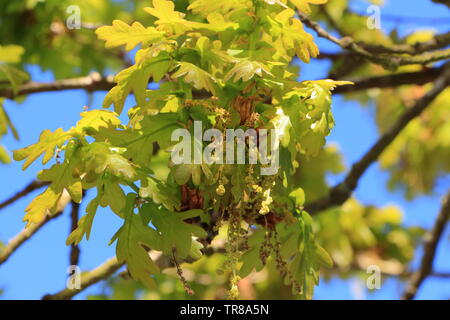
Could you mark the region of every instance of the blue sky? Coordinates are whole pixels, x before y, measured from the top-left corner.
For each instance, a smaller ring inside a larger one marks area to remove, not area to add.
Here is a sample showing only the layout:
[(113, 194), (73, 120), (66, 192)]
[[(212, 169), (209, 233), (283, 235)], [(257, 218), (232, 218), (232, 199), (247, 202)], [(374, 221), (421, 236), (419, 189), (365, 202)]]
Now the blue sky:
[[(69, 229), (70, 219), (67, 211), (63, 216), (47, 224), (43, 229), (11, 256), (9, 261), (0, 267), (0, 288), (5, 291), (0, 299), (38, 299), (47, 293), (53, 293), (65, 287), (69, 248), (64, 245)], [(9, 101), (5, 103), (6, 109), (20, 133), (20, 141), (15, 141), (10, 134), (2, 142), (11, 150), (34, 143), (43, 129), (55, 130), (59, 127), (67, 129), (74, 125), (89, 99), (85, 91), (75, 90), (62, 92), (37, 94), (31, 95), (21, 104)], [(405, 224), (410, 225), (418, 225), (428, 228), (432, 225), (440, 206), (440, 198), (450, 187), (450, 179), (440, 180), (433, 195), (420, 197), (410, 202), (404, 200), (401, 194), (388, 192), (385, 187), (388, 176), (374, 165), (364, 175), (355, 194), (358, 199), (366, 204), (374, 204), (381, 206), (394, 202), (401, 207), (405, 213)], [(359, 158), (377, 138), (377, 130), (373, 120), (374, 108), (361, 108), (357, 103), (345, 101), (339, 95), (333, 98), (333, 110), (336, 120), (336, 125), (327, 141), (337, 143), (344, 154), (347, 166)], [(391, 16), (435, 18), (439, 17), (449, 17), (449, 23), (434, 24), (426, 19), (412, 19), (399, 28), (401, 36), (417, 29), (435, 29), (443, 33), (450, 28), (450, 17), (447, 7), (422, 0), (388, 0), (380, 13)], [(107, 246), (108, 241), (121, 224), (120, 220), (106, 209), (101, 209), (96, 216), (91, 237), (88, 243), (82, 241), (80, 266), (82, 270), (92, 269), (114, 254), (114, 246)], [(336, 280), (322, 282), (316, 290), (315, 299), (352, 299), (356, 298), (377, 299), (397, 299), (403, 291), (403, 284), (395, 279), (389, 279), (383, 283), (381, 289), (371, 293), (366, 292), (364, 284), (359, 279)], [(21, 164), (16, 162), (8, 166), (0, 166), (0, 201), (8, 197), (30, 182), (42, 167), (38, 161), (25, 172), (20, 170)], [(12, 237), (23, 228), (22, 219), (25, 207), (37, 193), (35, 193), (1, 211), (0, 212), (0, 239), (5, 242)], [(429, 278), (424, 283), (417, 297), (419, 299), (450, 299), (450, 280)], [(436, 270), (450, 272), (450, 233), (448, 227), (439, 247), (435, 265)], [(321, 78), (326, 75), (328, 61), (314, 61), (309, 65), (302, 65), (302, 78), (309, 79)], [(31, 66), (28, 69), (34, 81), (50, 81), (54, 78), (51, 73), (40, 71), (37, 67)], [(327, 52), (338, 49), (323, 39), (317, 40), (320, 49)], [(102, 284), (97, 284), (75, 297), (81, 299), (92, 293), (98, 293)], [(99, 108), (105, 92), (95, 93), (90, 108)], [(358, 12), (364, 13), (368, 5), (367, 1), (356, 1), (353, 8)], [(399, 25), (390, 19), (382, 20), (382, 27), (387, 30)], [(332, 184), (341, 180), (339, 176), (329, 178)], [(419, 250), (417, 258), (422, 254)]]

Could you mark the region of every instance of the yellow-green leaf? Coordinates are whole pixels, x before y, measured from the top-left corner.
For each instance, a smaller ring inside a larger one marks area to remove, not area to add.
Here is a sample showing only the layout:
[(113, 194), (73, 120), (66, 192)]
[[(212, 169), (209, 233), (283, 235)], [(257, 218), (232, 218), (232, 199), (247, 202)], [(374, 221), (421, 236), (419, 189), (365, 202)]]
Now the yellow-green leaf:
[(163, 39), (165, 33), (157, 30), (153, 27), (145, 28), (140, 22), (134, 22), (133, 24), (129, 25), (120, 20), (114, 20), (111, 26), (102, 26), (95, 31), (99, 38), (106, 41), (105, 46), (109, 48), (117, 47), (125, 44), (125, 50), (130, 51), (140, 43), (147, 44), (151, 44)]
[(26, 160), (23, 166), (23, 171), (40, 156), (44, 154), (42, 162), (45, 165), (53, 156), (57, 147), (61, 147), (66, 140), (70, 138), (71, 134), (62, 130), (61, 127), (54, 132), (49, 131), (51, 130), (44, 130), (41, 134), (38, 142), (34, 144), (27, 147), (21, 149), (15, 150), (13, 156), (14, 160), (19, 161), (26, 159)]

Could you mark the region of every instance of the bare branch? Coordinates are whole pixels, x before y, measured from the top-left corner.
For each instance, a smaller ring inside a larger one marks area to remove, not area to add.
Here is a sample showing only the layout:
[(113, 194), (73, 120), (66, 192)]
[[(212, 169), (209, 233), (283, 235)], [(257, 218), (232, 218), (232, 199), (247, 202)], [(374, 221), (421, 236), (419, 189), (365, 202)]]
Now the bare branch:
[(446, 6), (450, 9), (450, 0), (432, 0), (433, 2), (442, 4)]
[(8, 243), (0, 252), (0, 265), (6, 262), (9, 258), (18, 248), (35, 234), (45, 225), (50, 221), (58, 217), (62, 214), (62, 211), (58, 211), (58, 212), (52, 215), (47, 215), (45, 219), (40, 222), (41, 223), (34, 224), (24, 229), (8, 242)]
[(334, 94), (342, 94), (366, 90), (373, 88), (389, 88), (412, 84), (417, 85), (422, 85), (434, 81), (442, 72), (444, 68), (427, 68), (421, 71), (392, 74), (380, 76), (369, 77), (365, 78), (347, 79), (348, 81), (352, 81), (355, 85), (350, 85), (340, 86), (334, 89)]
[[(421, 85), (435, 80), (442, 70), (442, 68), (427, 68), (423, 70), (415, 72), (409, 72), (364, 78), (350, 79), (345, 79), (355, 83), (351, 86), (341, 86), (336, 88), (334, 92), (339, 94), (365, 90), (372, 88), (385, 88), (411, 84)], [(20, 86), (17, 95), (14, 95), (10, 89), (0, 89), (0, 96), (11, 98), (23, 95), (42, 92), (58, 91), (78, 89), (84, 89), (90, 91), (95, 91), (110, 90), (115, 84), (110, 76), (96, 81), (87, 80), (92, 76), (87, 77), (59, 80), (49, 83), (40, 83), (34, 82)], [(200, 99), (211, 96), (208, 92), (196, 91), (194, 94), (196, 99)], [(3, 207), (0, 204), (0, 209)]]
[(9, 241), (6, 245), (0, 252), (0, 265), (7, 261), (12, 254), (23, 244), (41, 229), (45, 225), (50, 221), (60, 216), (64, 210), (64, 209), (70, 201), (70, 196), (67, 191), (64, 191), (57, 204), (57, 208), (56, 213), (47, 215), (41, 222), (31, 225), (25, 228)]
[[(373, 54), (404, 54), (415, 55), (439, 49), (444, 48), (450, 45), (450, 32), (434, 35), (432, 39), (422, 42), (417, 42), (413, 44), (406, 44), (408, 43), (386, 45), (380, 44), (372, 44), (361, 41), (357, 41), (357, 44)], [(327, 10), (325, 6), (321, 6), (320, 11), (326, 18), (330, 24), (341, 36), (345, 35), (339, 24)], [(383, 20), (389, 16), (383, 13)], [(447, 17), (445, 21), (450, 21)], [(355, 14), (352, 11), (351, 14)]]
[(403, 65), (418, 64), (426, 64), (450, 58), (450, 49), (432, 52), (428, 52), (421, 54), (408, 56), (404, 55), (380, 54), (373, 53), (360, 45), (352, 38), (347, 36), (341, 39), (332, 35), (324, 29), (317, 23), (309, 19), (306, 14), (299, 11), (298, 14), (302, 22), (316, 32), (318, 36), (326, 39), (336, 44), (344, 49), (347, 49), (356, 53), (371, 61), (372, 62), (380, 65), (387, 69), (394, 70)]
[(60, 91), (65, 90), (84, 89), (88, 91), (109, 90), (114, 86), (113, 76), (103, 77), (94, 72), (88, 76), (84, 77), (65, 79), (46, 83), (30, 82), (19, 87), (16, 93), (10, 88), (4, 88), (0, 89), (0, 97), (5, 97), (11, 99), (16, 97), (33, 93), (48, 92)]
[(35, 180), (30, 183), (23, 189), (8, 199), (1, 203), (0, 204), (0, 210), (20, 199), (24, 197), (30, 193), (45, 186), (49, 184), (48, 182), (38, 181), (39, 180)]
[(437, 78), (432, 89), (430, 90), (399, 118), (393, 126), (381, 136), (378, 140), (364, 155), (360, 160), (353, 164), (351, 169), (344, 181), (332, 188), (327, 196), (314, 202), (310, 203), (305, 206), (305, 210), (311, 214), (315, 214), (328, 208), (340, 205), (346, 201), (350, 196), (353, 190), (355, 189), (360, 178), (371, 164), (376, 161), (380, 155), (406, 126), (410, 121), (422, 113), (439, 94), (447, 87), (450, 82), (450, 63), (447, 63), (443, 70), (442, 74)]
[(424, 252), (419, 269), (413, 274), (404, 294), (402, 299), (408, 300), (412, 300), (423, 282), (432, 272), (433, 264), (436, 253), (437, 246), (446, 226), (447, 223), (450, 218), (450, 191), (444, 199), (442, 207), (435, 222), (433, 229), (425, 236)]
[(435, 35), (432, 39), (424, 42), (417, 42), (411, 45), (409, 44), (394, 44), (390, 46), (377, 45), (358, 42), (359, 45), (363, 47), (367, 50), (373, 53), (381, 53), (400, 54), (404, 54), (415, 55), (439, 49), (444, 48), (450, 45), (450, 32), (439, 34)]
[[(94, 284), (106, 279), (112, 275), (124, 265), (123, 263), (119, 263), (115, 257), (109, 259), (104, 263), (93, 270), (82, 274), (81, 277), (81, 289), (64, 289), (54, 294), (47, 294), (41, 299), (46, 300), (64, 300), (73, 298), (76, 295)], [(171, 258), (164, 255), (160, 252), (154, 251), (149, 252), (152, 259), (161, 271), (162, 270), (176, 266)], [(209, 247), (202, 250), (205, 257), (206, 256), (210, 256), (215, 253), (224, 252), (222, 247)], [(129, 273), (125, 271), (119, 274), (123, 277)], [(194, 260), (187, 260), (188, 264)]]

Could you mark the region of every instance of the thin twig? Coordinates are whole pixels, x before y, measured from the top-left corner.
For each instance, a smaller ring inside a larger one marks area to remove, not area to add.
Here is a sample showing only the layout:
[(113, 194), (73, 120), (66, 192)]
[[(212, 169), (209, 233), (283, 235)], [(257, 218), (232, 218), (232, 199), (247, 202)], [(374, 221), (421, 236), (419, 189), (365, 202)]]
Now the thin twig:
[[(373, 44), (362, 41), (357, 41), (357, 44), (366, 50), (373, 54), (404, 54), (415, 55), (439, 49), (444, 48), (450, 45), (450, 32), (440, 34), (436, 34), (429, 40), (421, 42), (416, 42), (412, 44), (402, 43), (397, 43), (388, 45), (382, 44)], [(324, 6), (320, 6), (320, 11), (325, 17), (333, 28), (342, 36), (346, 35), (338, 22), (333, 17)], [(383, 14), (383, 19), (389, 18), (389, 15)], [(356, 13), (349, 11), (346, 12), (353, 15)], [(450, 22), (450, 18), (446, 18), (446, 21)]]
[(332, 35), (318, 24), (318, 23), (309, 19), (307, 15), (299, 11), (298, 14), (302, 22), (316, 32), (318, 36), (326, 39), (336, 44), (342, 48), (356, 53), (362, 56), (372, 62), (380, 65), (389, 70), (396, 70), (399, 66), (413, 64), (426, 64), (450, 58), (450, 49), (443, 50), (414, 55), (403, 55), (381, 54), (374, 53), (366, 49), (359, 44), (352, 38), (348, 36), (341, 38), (336, 37)]
[(27, 186), (8, 199), (0, 203), (0, 210), (4, 208), (18, 200), (24, 197), (30, 193), (45, 186), (49, 184), (49, 182), (45, 182), (37, 180), (33, 180), (35, 181), (30, 182)]
[(436, 250), (440, 239), (443, 233), (447, 223), (450, 218), (450, 191), (444, 199), (443, 204), (434, 225), (432, 230), (425, 236), (424, 252), (419, 269), (413, 274), (404, 294), (402, 299), (409, 300), (414, 299), (418, 290), (423, 282), (432, 272), (434, 259), (437, 252)]
[(342, 94), (356, 92), (376, 88), (382, 89), (385, 88), (392, 88), (404, 85), (408, 85), (412, 84), (417, 85), (423, 85), (433, 81), (443, 72), (443, 67), (438, 68), (426, 68), (420, 71), (390, 74), (386, 75), (352, 79), (352, 78), (345, 79), (354, 83), (353, 85), (348, 85), (336, 87), (333, 92), (335, 94)]
[(399, 118), (393, 126), (381, 136), (378, 140), (364, 155), (360, 160), (353, 164), (351, 169), (344, 181), (332, 188), (327, 196), (306, 205), (305, 210), (311, 214), (315, 214), (328, 208), (340, 205), (346, 201), (356, 187), (359, 180), (371, 164), (375, 162), (380, 155), (407, 125), (412, 120), (422, 113), (441, 92), (447, 87), (450, 82), (450, 63), (446, 63), (442, 73), (436, 80), (432, 89), (430, 90)]

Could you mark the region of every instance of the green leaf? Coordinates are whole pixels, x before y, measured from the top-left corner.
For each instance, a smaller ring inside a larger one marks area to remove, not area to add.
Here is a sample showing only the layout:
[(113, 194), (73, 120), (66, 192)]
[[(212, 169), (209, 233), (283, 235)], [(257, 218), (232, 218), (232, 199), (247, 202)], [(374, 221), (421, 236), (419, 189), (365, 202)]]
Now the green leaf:
[(39, 223), (44, 219), (47, 214), (52, 214), (56, 212), (58, 201), (62, 195), (62, 191), (56, 190), (52, 187), (48, 187), (45, 191), (32, 200), (25, 210), (26, 214), (22, 220), (27, 222), (27, 227), (34, 223)]
[(174, 78), (184, 77), (184, 81), (191, 84), (194, 88), (199, 90), (204, 89), (214, 94), (215, 94), (215, 90), (214, 86), (216, 81), (213, 76), (204, 70), (200, 68), (193, 64), (186, 62), (178, 62), (179, 69), (171, 76)]
[(136, 172), (133, 166), (126, 158), (121, 155), (126, 149), (114, 147), (104, 142), (95, 142), (82, 148), (82, 161), (86, 172), (91, 172), (101, 176), (105, 171), (119, 178), (129, 181), (134, 181), (136, 177)]
[(274, 19), (268, 16), (269, 26), (269, 32), (276, 40), (273, 45), (282, 52), (285, 51), (289, 59), (295, 54), (303, 61), (307, 63), (310, 61), (310, 57), (315, 57), (320, 53), (314, 41), (313, 36), (304, 31), (302, 23), (299, 19), (294, 18), (295, 12), (291, 9), (286, 9), (278, 13)]
[(187, 9), (192, 11), (193, 13), (203, 15), (201, 16), (205, 17), (212, 13), (217, 13), (226, 14), (230, 12), (239, 10), (246, 7), (245, 2), (240, 0), (218, 0), (214, 1), (208, 0), (195, 0), (189, 5)]
[(202, 210), (191, 210), (183, 212), (174, 212), (163, 207), (159, 207), (151, 202), (147, 204), (143, 205), (142, 209), (156, 228), (161, 237), (161, 245), (163, 253), (167, 255), (172, 255), (172, 250), (175, 249), (177, 255), (181, 258), (185, 258), (190, 254), (193, 241), (193, 236), (202, 237), (206, 237), (207, 235), (203, 229), (197, 225), (184, 222), (184, 220), (200, 216), (202, 214)]
[(14, 93), (17, 93), (18, 87), (25, 82), (29, 80), (29, 75), (25, 72), (9, 65), (4, 64), (0, 64), (0, 74), (3, 73), (3, 74), (10, 83), (12, 87)]
[(18, 132), (12, 123), (6, 111), (3, 106), (3, 99), (0, 99), (0, 137), (8, 133), (8, 129), (10, 129), (15, 139), (18, 140), (19, 138)]
[(84, 236), (86, 236), (86, 240), (89, 240), (90, 235), (94, 218), (98, 208), (99, 204), (99, 194), (97, 197), (90, 201), (86, 209), (87, 214), (80, 218), (78, 222), (77, 227), (68, 237), (66, 241), (66, 245), (76, 245), (80, 243)]
[(87, 129), (92, 129), (98, 132), (100, 128), (106, 128), (117, 127), (120, 123), (120, 121), (117, 114), (113, 112), (105, 110), (93, 110), (91, 111), (82, 112), (80, 115), (83, 119), (79, 120), (76, 126), (76, 130), (83, 132)]
[(239, 275), (243, 278), (249, 275), (253, 270), (260, 271), (264, 267), (260, 257), (260, 248), (264, 240), (265, 230), (261, 229), (256, 229), (253, 233), (249, 238), (248, 243), (250, 248), (242, 255), (240, 259), (243, 263), (239, 271)]
[(273, 75), (270, 71), (266, 65), (260, 62), (247, 60), (246, 59), (238, 62), (227, 74), (224, 79), (224, 81), (228, 81), (230, 79), (234, 76), (233, 81), (236, 82), (241, 79), (245, 82), (249, 81), (256, 75), (263, 78), (263, 74), (273, 76)]
[(99, 200), (99, 204), (103, 207), (109, 206), (114, 213), (123, 218), (122, 212), (126, 201), (126, 197), (125, 193), (119, 183), (113, 178), (103, 179), (103, 183), (101, 186), (103, 190), (101, 196)]
[(233, 196), (235, 201), (237, 202), (242, 199), (243, 195), (242, 182), (244, 178), (245, 174), (245, 166), (243, 165), (235, 165), (235, 169), (231, 177), (231, 183), (232, 185), (231, 192)]
[(7, 45), (5, 46), (0, 46), (0, 62), (15, 64), (20, 62), (21, 58), (25, 51), (23, 47), (16, 45)]
[(174, 186), (170, 186), (163, 182), (150, 177), (149, 177), (144, 180), (142, 180), (141, 187), (139, 191), (139, 196), (143, 198), (151, 198), (155, 204), (161, 204), (169, 210), (179, 209), (180, 205), (179, 197)]
[(288, 261), (288, 269), (296, 283), (292, 285), (294, 290), (297, 286), (301, 291), (297, 292), (303, 299), (312, 299), (315, 285), (319, 284), (319, 272), (321, 266), (328, 267), (332, 267), (333, 263), (327, 252), (316, 242), (312, 229), (312, 218), (303, 210), (297, 224), (284, 229), (280, 228), (280, 233), (284, 233), (284, 237), (280, 243), (290, 243), (291, 250), (284, 250), (283, 252), (285, 261)]
[(180, 34), (192, 29), (192, 22), (183, 19), (184, 15), (183, 13), (174, 10), (175, 6), (174, 1), (160, 0), (152, 0), (153, 7), (147, 7), (143, 9), (151, 15), (156, 17), (159, 19), (154, 23), (159, 26), (169, 33)]
[(165, 33), (152, 27), (145, 28), (141, 23), (135, 22), (129, 25), (120, 20), (114, 20), (111, 26), (102, 26), (95, 31), (99, 38), (106, 41), (105, 46), (109, 48), (117, 47), (125, 44), (125, 50), (130, 51), (140, 43), (146, 44), (146, 45), (154, 43), (163, 39)]
[(82, 189), (81, 178), (75, 174), (74, 170), (78, 162), (78, 146), (74, 144), (71, 144), (66, 151), (66, 156), (63, 163), (53, 165), (50, 169), (44, 170), (39, 173), (38, 178), (42, 181), (46, 181), (51, 182), (50, 186), (30, 203), (25, 210), (26, 214), (23, 220), (29, 222), (26, 224), (37, 223), (43, 220), (47, 214), (52, 214), (56, 213), (57, 206), (58, 202), (62, 195), (64, 190), (67, 190), (73, 201), (77, 202), (81, 202), (82, 196)]
[(11, 159), (7, 151), (4, 147), (0, 145), (0, 163), (8, 164), (11, 163)]
[(291, 197), (295, 202), (295, 206), (298, 207), (302, 207), (305, 202), (305, 193), (303, 189), (301, 188), (297, 188), (297, 189), (290, 192), (289, 197)]
[(38, 142), (37, 143), (21, 149), (15, 150), (13, 156), (14, 160), (19, 161), (26, 159), (26, 160), (23, 166), (23, 171), (40, 156), (44, 154), (42, 164), (46, 164), (54, 155), (56, 148), (60, 148), (71, 136), (70, 132), (66, 132), (59, 128), (53, 133), (49, 130), (44, 130), (41, 134)]
[(123, 213), (125, 220), (123, 225), (116, 234), (111, 241), (112, 243), (117, 238), (116, 253), (118, 261), (126, 263), (130, 274), (134, 279), (143, 283), (148, 287), (155, 288), (155, 283), (151, 275), (159, 274), (159, 269), (155, 263), (151, 260), (147, 249), (159, 250), (159, 237), (156, 231), (148, 226), (143, 224), (142, 219), (137, 215), (133, 211), (136, 194), (128, 194), (125, 207)]
[[(113, 103), (115, 112), (119, 114), (122, 112), (125, 101), (129, 94), (133, 91), (137, 104), (142, 107), (146, 102), (146, 98), (145, 94), (151, 77), (157, 82), (161, 80), (162, 76), (168, 71), (171, 65), (171, 59), (167, 55), (162, 53), (161, 55), (139, 64), (136, 64), (120, 72), (115, 76), (114, 81), (118, 84), (113, 88), (111, 89), (105, 97), (102, 107), (109, 108)], [(140, 61), (140, 56), (145, 53), (141, 50), (136, 54), (136, 60)]]

